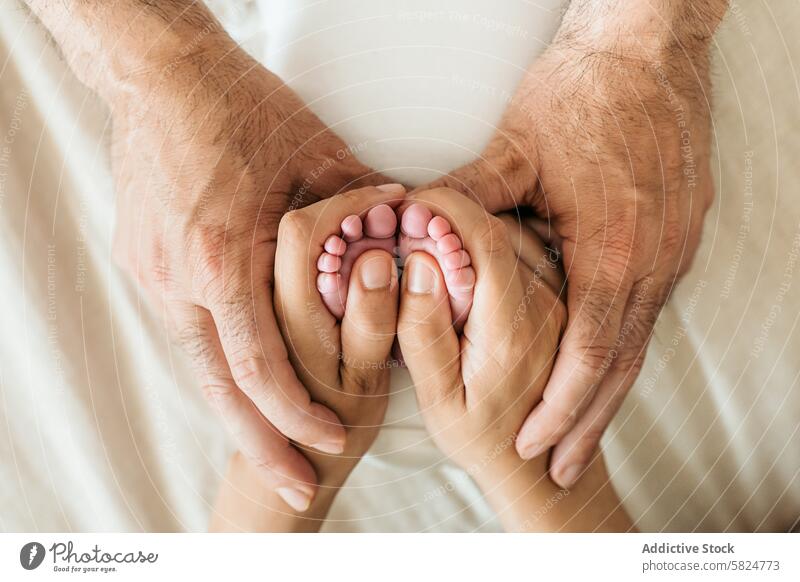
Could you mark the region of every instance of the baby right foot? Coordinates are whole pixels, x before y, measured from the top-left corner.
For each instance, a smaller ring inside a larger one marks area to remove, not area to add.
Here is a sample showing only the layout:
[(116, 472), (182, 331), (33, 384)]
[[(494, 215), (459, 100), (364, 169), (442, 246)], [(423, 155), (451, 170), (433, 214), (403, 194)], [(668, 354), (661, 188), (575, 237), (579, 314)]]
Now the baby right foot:
[(453, 322), (457, 331), (461, 331), (471, 309), (475, 282), (475, 274), (469, 254), (463, 247), (460, 237), (454, 233), (448, 220), (440, 216), (434, 216), (428, 208), (421, 204), (412, 204), (403, 213), (401, 221), (401, 232), (399, 238), (399, 253), (402, 260), (415, 251), (423, 251), (433, 256), (437, 261), (444, 276), (449, 296)]

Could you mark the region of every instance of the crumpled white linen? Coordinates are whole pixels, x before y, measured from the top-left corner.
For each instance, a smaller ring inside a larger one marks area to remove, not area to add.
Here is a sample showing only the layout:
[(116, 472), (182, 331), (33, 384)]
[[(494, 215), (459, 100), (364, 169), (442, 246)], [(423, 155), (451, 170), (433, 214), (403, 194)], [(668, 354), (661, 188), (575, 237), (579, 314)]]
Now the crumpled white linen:
[[(44, 33), (17, 2), (0, 2), (0, 282), (3, 288), (0, 341), (0, 531), (144, 531), (203, 530), (232, 445), (194, 387), (191, 370), (155, 314), (110, 259), (114, 198), (107, 147), (108, 114), (103, 104), (75, 80)], [(794, 279), (800, 247), (800, 130), (798, 81), (794, 69), (800, 46), (788, 42), (800, 33), (800, 5), (783, 0), (734, 5), (715, 46), (714, 171), (719, 188), (698, 257), (660, 318), (642, 375), (604, 441), (612, 478), (628, 510), (643, 530), (788, 530), (800, 516), (800, 392), (797, 387), (799, 285)], [(472, 159), (487, 141), (524, 69), (546, 45), (559, 21), (560, 2), (409, 1), (399, 9), (393, 1), (264, 1), (211, 3), (232, 34), (298, 91), (323, 120), (337, 130), (365, 162), (405, 182), (419, 183)], [(393, 377), (393, 396), (385, 428), (336, 501), (326, 531), (497, 531), (500, 525), (470, 480), (438, 454), (419, 418), (407, 373)]]

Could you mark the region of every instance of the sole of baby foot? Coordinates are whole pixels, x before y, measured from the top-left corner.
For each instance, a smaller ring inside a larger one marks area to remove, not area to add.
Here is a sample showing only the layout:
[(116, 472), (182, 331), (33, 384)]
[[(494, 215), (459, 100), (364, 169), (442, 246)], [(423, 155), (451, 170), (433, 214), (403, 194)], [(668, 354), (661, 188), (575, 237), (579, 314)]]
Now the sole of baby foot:
[(354, 263), (365, 251), (376, 249), (385, 250), (394, 256), (397, 243), (396, 235), (397, 227), (397, 218), (394, 210), (385, 203), (369, 210), (363, 219), (357, 215), (349, 215), (342, 221), (340, 232), (331, 234), (326, 240), (323, 253), (319, 256), (317, 264), (318, 271), (317, 286), (324, 303), (332, 315), (340, 320), (344, 317), (350, 277)]
[(400, 223), (401, 230), (398, 242), (399, 255), (403, 261), (413, 252), (426, 252), (436, 259), (444, 276), (449, 296), (453, 323), (457, 331), (461, 331), (471, 309), (475, 282), (475, 273), (469, 254), (464, 248), (460, 237), (454, 233), (450, 222), (442, 216), (436, 216), (423, 204), (412, 204), (403, 213)]

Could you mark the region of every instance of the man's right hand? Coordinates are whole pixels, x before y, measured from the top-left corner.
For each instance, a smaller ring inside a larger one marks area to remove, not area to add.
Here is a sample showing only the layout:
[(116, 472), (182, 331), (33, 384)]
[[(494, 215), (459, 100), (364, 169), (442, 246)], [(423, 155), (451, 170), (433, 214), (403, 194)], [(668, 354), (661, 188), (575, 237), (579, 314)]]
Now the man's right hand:
[[(354, 186), (356, 179), (371, 175), (369, 169), (357, 162), (347, 147), (280, 81), (235, 44), (200, 2), (166, 2), (152, 5), (134, 2), (68, 4), (32, 0), (28, 3), (53, 34), (78, 77), (104, 97), (111, 107), (113, 127), (112, 159), (117, 198), (115, 257), (137, 280), (165, 317), (169, 326), (192, 359), (206, 397), (221, 415), (243, 453), (260, 471), (270, 488), (293, 492), (283, 498), (297, 510), (304, 510), (317, 491), (313, 467), (289, 441), (335, 455), (344, 449), (345, 431), (335, 413), (311, 400), (290, 364), (272, 307), (273, 268), (279, 220), (285, 212)], [(359, 183), (382, 181), (374, 175)]]

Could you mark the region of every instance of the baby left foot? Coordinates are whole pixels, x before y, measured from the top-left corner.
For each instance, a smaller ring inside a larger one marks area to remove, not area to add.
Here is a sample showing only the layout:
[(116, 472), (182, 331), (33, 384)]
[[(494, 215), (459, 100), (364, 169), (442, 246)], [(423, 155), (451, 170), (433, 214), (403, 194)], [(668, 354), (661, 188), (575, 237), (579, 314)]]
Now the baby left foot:
[(340, 225), (341, 234), (331, 234), (324, 244), (325, 251), (318, 257), (318, 270), (317, 287), (328, 310), (339, 320), (343, 319), (347, 300), (347, 295), (352, 268), (357, 258), (367, 250), (378, 249), (394, 254), (396, 242), (395, 238), (397, 221), (394, 210), (386, 204), (382, 204), (368, 211), (363, 221), (358, 215), (351, 215), (345, 218)]

